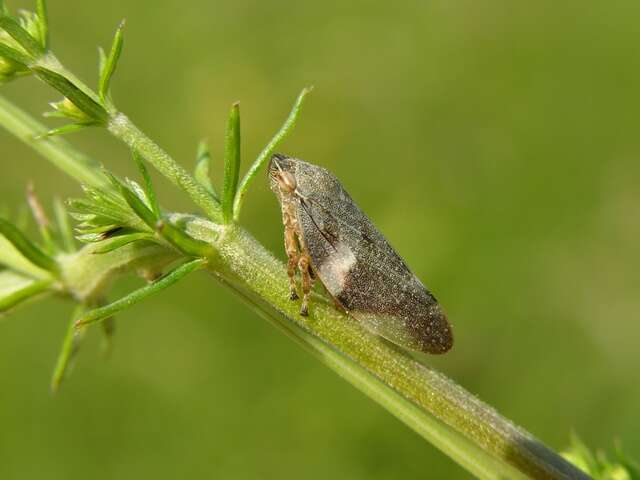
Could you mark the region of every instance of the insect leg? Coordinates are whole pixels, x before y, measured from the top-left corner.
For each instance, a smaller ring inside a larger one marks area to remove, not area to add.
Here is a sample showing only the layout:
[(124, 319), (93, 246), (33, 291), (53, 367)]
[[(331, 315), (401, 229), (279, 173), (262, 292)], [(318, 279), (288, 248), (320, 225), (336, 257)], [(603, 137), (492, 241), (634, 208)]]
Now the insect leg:
[(300, 313), (301, 315), (306, 316), (308, 315), (308, 299), (313, 283), (313, 279), (311, 270), (310, 265), (310, 258), (307, 252), (300, 255), (298, 263), (298, 267), (301, 273), (302, 280), (303, 298)]
[(290, 300), (295, 300), (299, 299), (296, 289), (295, 277), (296, 267), (298, 263), (299, 256), (295, 228), (285, 225), (285, 231), (284, 235), (285, 239), (285, 248), (288, 258), (287, 271), (290, 283)]

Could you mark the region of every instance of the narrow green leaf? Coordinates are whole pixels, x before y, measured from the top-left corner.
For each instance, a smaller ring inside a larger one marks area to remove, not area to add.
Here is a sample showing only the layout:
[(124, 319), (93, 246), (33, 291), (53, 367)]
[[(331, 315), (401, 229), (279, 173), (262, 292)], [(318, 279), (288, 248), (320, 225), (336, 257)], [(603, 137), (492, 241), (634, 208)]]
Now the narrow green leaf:
[(71, 216), (82, 221), (76, 226), (75, 231), (82, 234), (95, 233), (104, 233), (112, 235), (114, 229), (122, 228), (117, 221), (113, 221), (109, 218), (92, 215), (85, 216), (72, 214)]
[(102, 47), (98, 47), (99, 71), (100, 76), (104, 70), (106, 65), (107, 59), (106, 53)]
[(106, 110), (86, 93), (65, 77), (56, 72), (40, 66), (35, 66), (31, 68), (36, 75), (61, 93), (91, 120), (105, 125), (108, 120), (109, 116)]
[(35, 138), (40, 139), (46, 137), (52, 137), (65, 135), (77, 132), (86, 128), (97, 125), (97, 123), (72, 123), (56, 128), (52, 129), (41, 135)]
[(37, 280), (8, 270), (0, 271), (0, 314), (8, 311), (23, 302), (47, 291), (51, 285), (52, 280)]
[[(114, 209), (109, 204), (101, 204), (83, 199), (70, 199), (67, 203), (70, 209), (70, 216), (80, 222), (88, 222), (100, 224), (111, 223), (121, 223), (122, 217), (125, 213)], [(126, 216), (134, 215), (123, 201), (123, 210), (126, 209)]]
[(615, 455), (612, 460), (604, 451), (600, 450), (594, 452), (585, 445), (574, 432), (571, 436), (570, 448), (566, 451), (562, 453), (563, 457), (595, 480), (638, 480), (640, 477), (638, 470), (622, 453), (618, 444), (616, 447)]
[(32, 263), (37, 266), (51, 272), (58, 272), (58, 266), (56, 261), (51, 257), (45, 253), (33, 243), (21, 232), (9, 222), (0, 218), (0, 234), (4, 235), (7, 240), (27, 259)]
[(186, 263), (178, 267), (166, 275), (153, 282), (108, 305), (90, 311), (83, 315), (76, 323), (76, 328), (81, 328), (86, 325), (102, 321), (124, 310), (158, 292), (174, 284), (193, 271), (198, 269), (204, 265), (205, 261), (201, 259), (197, 259)]
[(285, 139), (295, 126), (300, 112), (307, 94), (311, 92), (314, 87), (307, 87), (302, 90), (297, 99), (288, 117), (280, 129), (261, 152), (244, 176), (242, 181), (235, 196), (233, 209), (234, 221), (238, 221), (243, 202), (244, 197), (250, 183), (255, 177), (274, 152), (278, 145)]
[(5, 4), (4, 0), (0, 0), (0, 15), (8, 15), (8, 10)]
[(114, 235), (119, 234), (126, 232), (126, 230), (122, 227), (116, 224), (104, 224), (96, 225), (84, 223), (76, 226), (76, 231), (83, 234), (100, 234), (101, 240), (113, 237)]
[(155, 230), (158, 219), (155, 215), (145, 204), (143, 200), (138, 197), (131, 189), (130, 187), (126, 185), (116, 177), (110, 173), (106, 172), (114, 186), (119, 189), (121, 194), (129, 206), (140, 219), (148, 226), (152, 229)]
[(83, 234), (78, 234), (76, 237), (77, 240), (83, 243), (94, 243), (101, 242), (105, 240), (105, 236), (104, 234), (96, 233), (81, 233)]
[(223, 220), (225, 224), (231, 223), (233, 219), (233, 205), (238, 183), (240, 162), (240, 124), (239, 103), (234, 103), (230, 111), (225, 138), (224, 165), (224, 171), (222, 199)]
[(571, 442), (571, 450), (575, 456), (574, 460), (578, 460), (579, 465), (578, 466), (586, 471), (587, 473), (594, 474), (598, 471), (598, 462), (595, 456), (576, 433), (572, 431), (570, 440)]
[(149, 233), (140, 232), (130, 234), (120, 235), (100, 242), (92, 252), (94, 254), (102, 254), (110, 252), (120, 248), (131, 243), (144, 240), (151, 241), (155, 239), (154, 235)]
[(73, 360), (79, 350), (80, 343), (85, 333), (86, 329), (76, 329), (75, 324), (85, 311), (84, 305), (78, 305), (74, 311), (66, 331), (60, 351), (55, 365), (50, 386), (52, 394), (57, 393), (63, 380), (67, 377), (70, 372)]
[(16, 63), (21, 66), (25, 66), (29, 64), (31, 60), (28, 56), (21, 52), (3, 43), (0, 43), (0, 57), (4, 58)]
[(40, 33), (43, 44), (44, 49), (47, 50), (49, 46), (49, 28), (47, 6), (45, 0), (38, 0), (36, 10), (38, 18)]
[(76, 106), (72, 101), (65, 97), (61, 100), (56, 102), (50, 102), (49, 105), (53, 110), (44, 112), (43, 116), (50, 118), (61, 118), (71, 120), (75, 123), (85, 125), (96, 125), (98, 122)]
[[(59, 110), (54, 110), (42, 112), (42, 116), (46, 118), (66, 119), (68, 118), (66, 114)], [(49, 132), (50, 131), (46, 131), (33, 137), (34, 139), (39, 140), (47, 137)], [(50, 105), (53, 106), (56, 102), (51, 102)]]
[(85, 191), (88, 197), (95, 201), (114, 208), (118, 208), (122, 209), (126, 208), (126, 204), (120, 195), (118, 189), (112, 188), (111, 184), (106, 188), (102, 188), (86, 187)]
[(211, 255), (213, 251), (213, 247), (209, 244), (193, 238), (177, 227), (166, 221), (163, 220), (158, 222), (157, 227), (158, 233), (176, 248), (187, 255), (199, 257), (207, 257)]
[(51, 273), (35, 265), (22, 254), (4, 235), (0, 234), (0, 269), (1, 271), (3, 266), (12, 271), (24, 274), (31, 278), (43, 279), (47, 279), (51, 277)]
[(125, 23), (124, 19), (117, 28), (109, 55), (100, 71), (99, 88), (99, 95), (102, 102), (105, 103), (109, 95), (111, 79), (115, 71), (122, 51), (123, 41), (123, 30)]
[(79, 199), (69, 199), (67, 204), (71, 210), (69, 213), (70, 217), (77, 221), (82, 222), (91, 222), (94, 218), (98, 218), (100, 216), (93, 213), (80, 213), (86, 208), (83, 201)]
[(65, 251), (68, 253), (75, 251), (75, 241), (71, 225), (69, 221), (69, 216), (65, 206), (60, 198), (56, 197), (54, 200), (54, 212), (61, 242)]
[(132, 155), (143, 178), (144, 182), (144, 192), (152, 211), (156, 218), (160, 218), (160, 209), (150, 175), (144, 163), (144, 160), (136, 150), (132, 150)]
[(144, 188), (136, 181), (128, 178), (124, 178), (124, 183), (139, 199), (143, 201), (147, 208), (153, 211)]
[(38, 41), (34, 38), (13, 18), (3, 13), (0, 17), (0, 28), (4, 30), (10, 36), (25, 50), (32, 60), (36, 59), (43, 55), (45, 51)]
[(194, 176), (197, 182), (205, 188), (214, 198), (218, 198), (210, 178), (211, 156), (208, 144), (203, 139), (198, 146)]
[(630, 477), (630, 480), (640, 480), (640, 466), (634, 461), (626, 456), (619, 446), (618, 447), (616, 453), (617, 458), (620, 463), (625, 469), (628, 473)]

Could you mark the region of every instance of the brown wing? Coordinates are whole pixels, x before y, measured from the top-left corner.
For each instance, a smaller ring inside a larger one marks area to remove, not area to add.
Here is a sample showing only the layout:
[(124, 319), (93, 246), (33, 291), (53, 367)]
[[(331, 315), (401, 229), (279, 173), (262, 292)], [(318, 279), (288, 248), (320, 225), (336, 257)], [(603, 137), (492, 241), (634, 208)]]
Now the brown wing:
[(337, 180), (325, 169), (292, 158), (300, 204), (298, 216), (300, 227), (316, 273), (331, 295), (354, 317), (374, 332), (403, 347), (430, 353), (443, 353), (451, 348), (453, 341), (451, 329), (444, 313), (434, 297), (408, 268), (402, 259), (353, 201)]

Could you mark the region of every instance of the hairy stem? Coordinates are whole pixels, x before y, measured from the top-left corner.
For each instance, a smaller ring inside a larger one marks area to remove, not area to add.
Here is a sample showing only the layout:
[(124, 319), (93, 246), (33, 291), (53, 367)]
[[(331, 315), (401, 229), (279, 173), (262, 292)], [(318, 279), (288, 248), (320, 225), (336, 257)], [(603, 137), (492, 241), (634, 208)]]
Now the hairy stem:
[(219, 204), (211, 193), (199, 183), (182, 167), (176, 162), (161, 148), (132, 123), (130, 119), (120, 112), (109, 122), (108, 127), (109, 132), (129, 146), (133, 150), (137, 151), (140, 155), (180, 189), (188, 193), (191, 198), (205, 213), (212, 220), (218, 222), (222, 220), (222, 212)]
[(538, 478), (543, 479), (588, 478), (529, 434), (498, 414), (495, 410), (434, 369), (427, 367), (388, 342), (370, 333), (351, 318), (336, 310), (326, 298), (317, 294), (309, 318), (299, 316), (299, 304), (290, 301), (285, 266), (240, 227), (225, 227), (222, 234), (217, 233), (221, 227), (195, 218), (188, 225), (188, 232), (200, 240), (213, 242), (228, 273), (214, 272), (263, 314), (295, 335), (326, 364), (455, 460), (480, 478)]

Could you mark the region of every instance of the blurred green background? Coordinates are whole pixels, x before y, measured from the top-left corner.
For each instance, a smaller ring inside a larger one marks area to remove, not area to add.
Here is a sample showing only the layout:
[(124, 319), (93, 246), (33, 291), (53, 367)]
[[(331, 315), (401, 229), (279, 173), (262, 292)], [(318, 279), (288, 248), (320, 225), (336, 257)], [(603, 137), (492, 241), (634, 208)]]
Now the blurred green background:
[[(208, 137), (216, 155), (216, 182), (220, 177), (223, 133), (229, 104), (241, 100), (245, 168), (285, 117), (297, 93), (304, 85), (315, 84), (297, 129), (281, 150), (331, 169), (449, 312), (457, 336), (454, 351), (432, 363), (557, 450), (566, 446), (572, 428), (591, 446), (610, 449), (618, 438), (633, 457), (640, 458), (639, 309), (640, 96), (639, 1), (489, 1), (302, 2), (290, 0), (178, 1), (50, 1), (54, 51), (80, 78), (96, 82), (96, 45), (108, 46), (119, 19), (127, 17), (124, 55), (113, 87), (117, 105), (184, 165), (192, 165), (198, 139)], [(62, 392), (54, 399), (48, 392), (49, 379), (72, 305), (51, 298), (23, 308), (0, 322), (0, 479), (138, 478), (323, 479), (469, 478), (468, 474), (245, 307), (238, 299), (204, 275), (196, 275), (119, 317), (115, 351), (107, 362), (99, 354), (99, 335), (91, 336)], [(43, 199), (79, 195), (78, 186), (4, 131), (0, 131), (2, 202), (14, 208), (23, 203), (24, 186), (31, 178)], [(267, 247), (284, 259), (279, 209), (264, 180), (250, 190), (242, 221)], [(103, 132), (89, 131), (72, 136), (72, 142), (120, 174), (134, 173), (125, 148)], [(2, 88), (3, 93), (38, 115), (57, 95), (34, 80), (26, 79)], [(176, 210), (193, 210), (189, 201), (156, 175), (163, 205)], [(133, 283), (126, 279), (115, 288), (120, 295)], [(10, 2), (11, 7), (32, 7), (31, 2)]]

